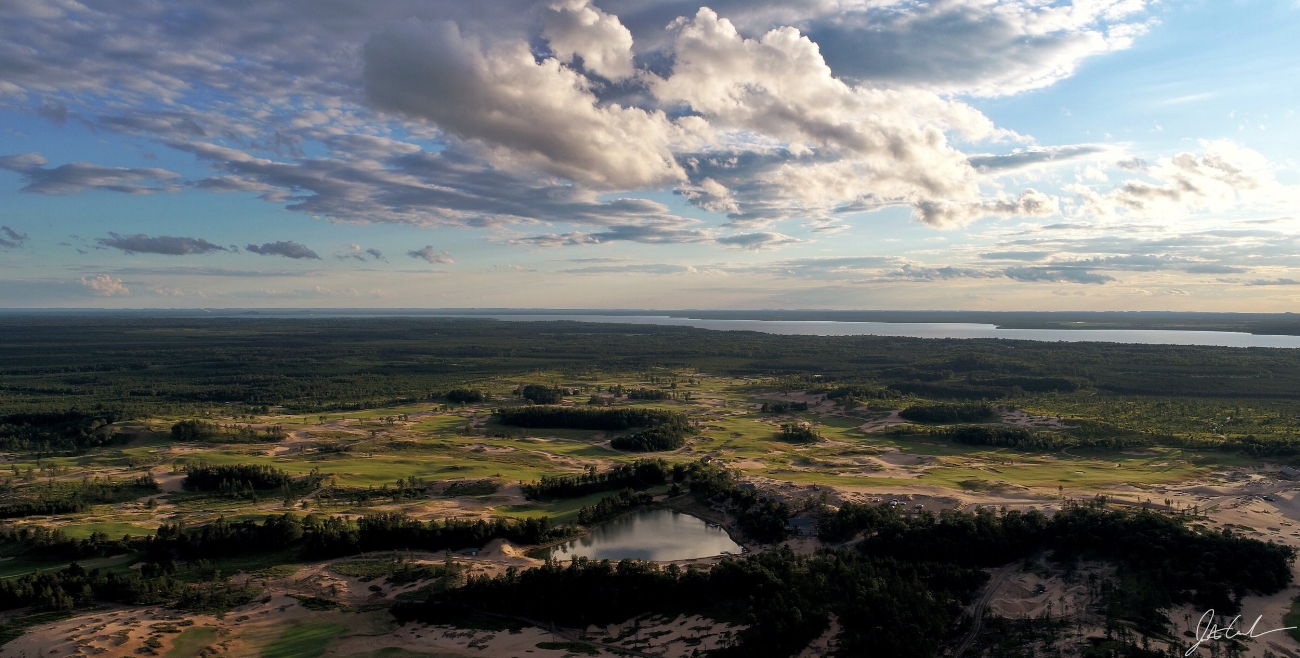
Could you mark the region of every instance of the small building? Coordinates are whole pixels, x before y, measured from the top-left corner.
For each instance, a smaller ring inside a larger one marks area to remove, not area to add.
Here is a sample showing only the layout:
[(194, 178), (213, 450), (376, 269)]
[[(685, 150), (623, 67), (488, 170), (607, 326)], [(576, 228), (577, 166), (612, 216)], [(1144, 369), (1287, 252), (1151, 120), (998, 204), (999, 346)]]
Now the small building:
[(1283, 468), (1278, 472), (1278, 477), (1282, 479), (1291, 480), (1300, 479), (1300, 470), (1288, 466)]
[(799, 518), (792, 518), (787, 521), (786, 531), (800, 537), (817, 537), (817, 519), (809, 517), (801, 517)]

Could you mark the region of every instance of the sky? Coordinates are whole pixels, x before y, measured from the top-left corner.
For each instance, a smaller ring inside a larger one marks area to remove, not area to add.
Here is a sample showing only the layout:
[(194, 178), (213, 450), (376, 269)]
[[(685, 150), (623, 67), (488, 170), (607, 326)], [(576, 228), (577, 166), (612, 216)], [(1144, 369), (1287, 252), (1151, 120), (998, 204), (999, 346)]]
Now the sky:
[(292, 0), (272, 1), (0, 0), (0, 308), (232, 308), (236, 307), (1091, 310), (1300, 311), (1300, 2), (1249, 0), (727, 0), (705, 3), (682, 0)]

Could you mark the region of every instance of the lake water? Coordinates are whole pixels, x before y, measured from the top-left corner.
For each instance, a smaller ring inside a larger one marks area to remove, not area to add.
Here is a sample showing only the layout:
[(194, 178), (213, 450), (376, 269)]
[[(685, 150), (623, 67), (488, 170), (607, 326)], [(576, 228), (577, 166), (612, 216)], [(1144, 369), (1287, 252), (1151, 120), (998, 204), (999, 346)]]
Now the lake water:
[(1234, 332), (1173, 330), (1106, 329), (1008, 329), (989, 324), (961, 323), (912, 323), (704, 319), (647, 315), (526, 314), (458, 314), (453, 317), (477, 317), (511, 321), (547, 321), (562, 320), (586, 322), (687, 326), (716, 330), (740, 330), (789, 335), (848, 336), (863, 335), (953, 339), (995, 338), (1021, 340), (1074, 342), (1098, 342), (1245, 347), (1300, 348), (1300, 336), (1262, 335)]
[(618, 560), (626, 558), (659, 561), (681, 560), (741, 553), (742, 549), (722, 528), (709, 525), (697, 517), (666, 509), (651, 509), (639, 511), (593, 528), (587, 535), (548, 549), (551, 557), (564, 561), (573, 556), (601, 559)]

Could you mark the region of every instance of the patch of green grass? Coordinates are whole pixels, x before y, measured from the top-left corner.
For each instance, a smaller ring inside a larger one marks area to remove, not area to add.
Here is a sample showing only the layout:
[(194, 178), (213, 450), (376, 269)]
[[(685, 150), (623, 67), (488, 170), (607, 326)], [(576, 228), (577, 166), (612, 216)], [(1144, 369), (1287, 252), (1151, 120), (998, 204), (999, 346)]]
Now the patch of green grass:
[(272, 642), (261, 650), (260, 658), (315, 658), (324, 654), (330, 642), (335, 638), (348, 630), (347, 626), (337, 622), (319, 621), (301, 621), (292, 623)]
[(165, 654), (164, 658), (196, 658), (204, 648), (214, 643), (217, 637), (217, 629), (213, 627), (192, 627), (184, 630), (173, 639), (172, 649)]
[(1289, 611), (1283, 616), (1283, 625), (1289, 627), (1299, 627), (1290, 629), (1286, 632), (1296, 640), (1300, 642), (1300, 596), (1297, 596), (1292, 602)]
[(118, 522), (93, 522), (85, 523), (69, 524), (60, 528), (66, 534), (72, 537), (81, 539), (88, 538), (93, 532), (101, 532), (113, 539), (119, 539), (125, 535), (142, 536), (149, 536), (155, 534), (155, 530), (128, 523)]
[[(6, 578), (26, 575), (38, 570), (45, 571), (53, 571), (62, 569), (69, 565), (71, 561), (63, 560), (41, 560), (28, 557), (21, 557), (0, 562), (0, 578)], [(79, 565), (88, 570), (94, 569), (113, 570), (123, 569), (129, 565), (139, 560), (139, 554), (133, 553), (125, 555), (86, 559), (76, 561)]]
[(65, 611), (50, 611), (20, 615), (9, 619), (0, 624), (0, 647), (21, 636), (28, 629), (33, 627), (51, 623), (70, 617), (72, 613)]
[(388, 576), (392, 572), (394, 565), (392, 560), (346, 560), (329, 565), (328, 570), (335, 574), (346, 577), (358, 578), (366, 581)]
[(562, 650), (570, 653), (590, 655), (599, 655), (602, 651), (591, 645), (578, 642), (541, 642), (536, 644), (537, 648), (549, 650)]

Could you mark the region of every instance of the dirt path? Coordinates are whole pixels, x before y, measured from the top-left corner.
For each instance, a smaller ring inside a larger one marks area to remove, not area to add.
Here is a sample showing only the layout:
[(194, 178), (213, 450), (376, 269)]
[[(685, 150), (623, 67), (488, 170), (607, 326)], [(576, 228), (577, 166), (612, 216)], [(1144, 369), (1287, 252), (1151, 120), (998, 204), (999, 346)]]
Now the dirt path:
[(972, 626), (963, 637), (953, 654), (953, 658), (960, 658), (975, 640), (982, 625), (982, 621), (985, 609), (996, 593), (1006, 580), (1022, 566), (1022, 562), (1018, 561), (1007, 565), (995, 571), (984, 591), (974, 605)]

